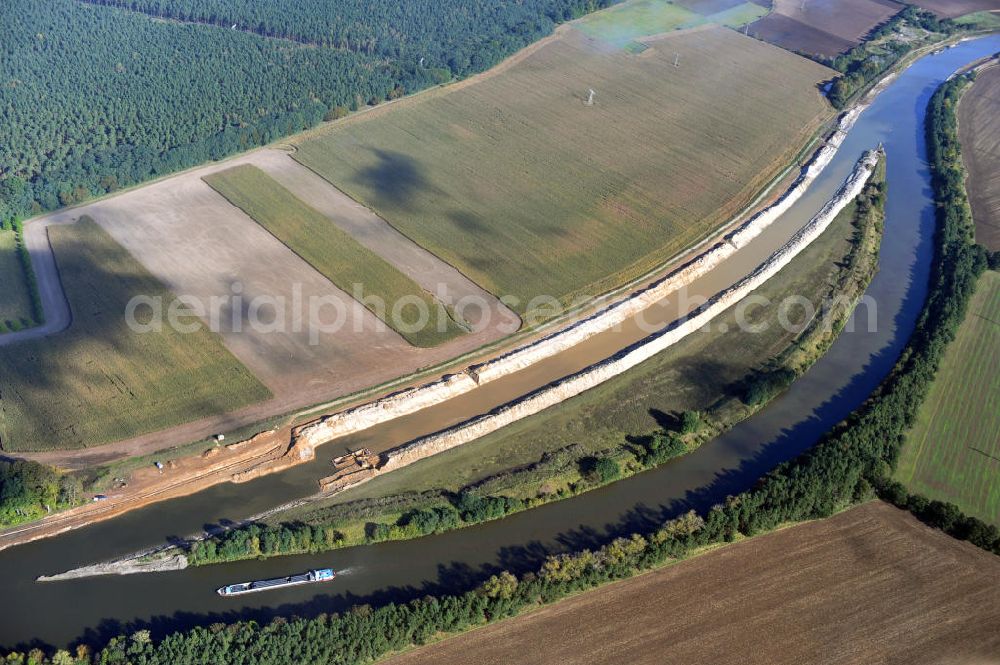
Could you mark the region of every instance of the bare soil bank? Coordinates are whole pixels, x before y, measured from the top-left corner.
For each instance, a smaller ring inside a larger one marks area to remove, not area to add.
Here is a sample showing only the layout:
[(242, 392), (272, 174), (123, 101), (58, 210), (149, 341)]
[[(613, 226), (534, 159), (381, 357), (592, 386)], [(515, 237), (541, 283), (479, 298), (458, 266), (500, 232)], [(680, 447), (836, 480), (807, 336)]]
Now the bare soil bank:
[(964, 93), (958, 109), (960, 136), (963, 160), (968, 171), (967, 190), (975, 224), (976, 241), (993, 251), (1000, 251), (1000, 65), (994, 64), (982, 69), (978, 74), (974, 85)]
[(490, 665), (515, 662), (572, 664), (755, 663), (993, 663), (1000, 646), (1000, 559), (918, 523), (912, 516), (876, 501), (825, 520), (796, 526), (721, 549), (687, 561), (574, 597), (543, 609), (389, 659), (391, 665), (415, 665), (435, 663)]

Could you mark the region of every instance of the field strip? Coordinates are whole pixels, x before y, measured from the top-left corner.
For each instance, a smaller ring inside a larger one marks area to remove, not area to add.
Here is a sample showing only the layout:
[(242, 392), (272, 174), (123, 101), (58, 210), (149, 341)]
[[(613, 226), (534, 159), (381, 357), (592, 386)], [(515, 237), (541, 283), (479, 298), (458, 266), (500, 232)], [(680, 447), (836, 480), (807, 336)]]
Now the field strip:
[(31, 262), (36, 275), (37, 283), (45, 317), (44, 325), (16, 332), (10, 332), (0, 336), (0, 346), (42, 337), (60, 332), (68, 328), (72, 321), (71, 311), (62, 286), (54, 254), (50, 245), (47, 230), (50, 225), (70, 223), (69, 219), (58, 216), (45, 218), (43, 223), (26, 224), (24, 228), (24, 242), (31, 258)]

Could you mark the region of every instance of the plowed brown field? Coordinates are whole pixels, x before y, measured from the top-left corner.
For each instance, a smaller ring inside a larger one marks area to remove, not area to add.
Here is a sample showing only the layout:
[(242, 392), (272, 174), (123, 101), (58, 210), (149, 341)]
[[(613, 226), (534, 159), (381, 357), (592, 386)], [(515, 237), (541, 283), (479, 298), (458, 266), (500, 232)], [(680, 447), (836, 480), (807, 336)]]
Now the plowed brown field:
[(790, 50), (828, 56), (834, 56), (855, 46), (873, 29), (903, 9), (903, 5), (887, 0), (779, 0), (775, 0), (772, 13), (751, 25), (748, 31), (759, 38)]
[(535, 665), (626, 663), (632, 665), (754, 663), (997, 663), (1000, 645), (1000, 558), (922, 525), (909, 515), (876, 501), (822, 521), (805, 524), (730, 546), (685, 562), (583, 594), (515, 619), (509, 620), (390, 659), (391, 665), (531, 663)]
[(967, 187), (975, 225), (976, 240), (994, 252), (1000, 250), (1000, 65), (987, 68), (978, 74), (975, 84), (964, 94), (959, 107), (959, 127), (963, 159), (969, 174)]

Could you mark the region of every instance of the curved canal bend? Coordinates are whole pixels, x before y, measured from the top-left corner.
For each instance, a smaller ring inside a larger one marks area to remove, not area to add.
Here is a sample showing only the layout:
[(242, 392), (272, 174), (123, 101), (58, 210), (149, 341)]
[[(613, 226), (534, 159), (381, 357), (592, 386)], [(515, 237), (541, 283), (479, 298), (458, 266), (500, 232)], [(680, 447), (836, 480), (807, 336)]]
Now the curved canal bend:
[[(858, 309), (853, 332), (845, 331), (824, 358), (767, 409), (696, 452), (660, 468), (587, 494), (480, 526), (413, 541), (347, 549), (319, 555), (287, 557), (147, 575), (93, 578), (46, 584), (34, 583), (34, 577), (123, 554), (201, 529), (205, 525), (243, 517), (312, 491), (318, 471), (313, 464), (244, 485), (221, 485), (192, 496), (155, 505), (103, 523), (0, 553), (0, 644), (11, 647), (39, 644), (59, 646), (81, 640), (97, 642), (137, 627), (151, 627), (157, 633), (201, 623), (340, 610), (357, 603), (404, 599), (432, 592), (463, 590), (499, 568), (522, 570), (534, 567), (547, 553), (601, 543), (613, 534), (643, 527), (690, 508), (703, 509), (748, 486), (773, 466), (800, 453), (862, 402), (888, 372), (909, 336), (926, 294), (934, 220), (923, 133), (923, 115), (933, 90), (959, 67), (1000, 50), (1000, 37), (994, 34), (921, 59), (899, 76), (860, 118), (835, 158), (807, 195), (788, 212), (801, 225), (829, 198), (863, 151), (882, 141), (888, 154), (889, 195), (880, 270), (867, 293), (877, 301), (877, 330), (869, 333), (866, 309)], [(236, 599), (219, 598), (213, 590), (228, 582), (269, 577), (331, 564), (343, 573), (330, 587), (300, 587)], [(378, 428), (353, 439), (352, 444), (387, 434)]]

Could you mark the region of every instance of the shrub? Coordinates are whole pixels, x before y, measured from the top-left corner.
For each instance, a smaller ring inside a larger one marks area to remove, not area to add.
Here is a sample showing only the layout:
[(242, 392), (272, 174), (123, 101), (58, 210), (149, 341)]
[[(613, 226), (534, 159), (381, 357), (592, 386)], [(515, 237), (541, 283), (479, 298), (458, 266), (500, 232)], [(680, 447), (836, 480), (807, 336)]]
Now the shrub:
[(606, 457), (597, 458), (593, 457), (588, 457), (581, 460), (580, 465), (582, 474), (586, 480), (593, 483), (604, 484), (617, 480), (621, 475), (621, 469), (618, 463), (613, 459)]

